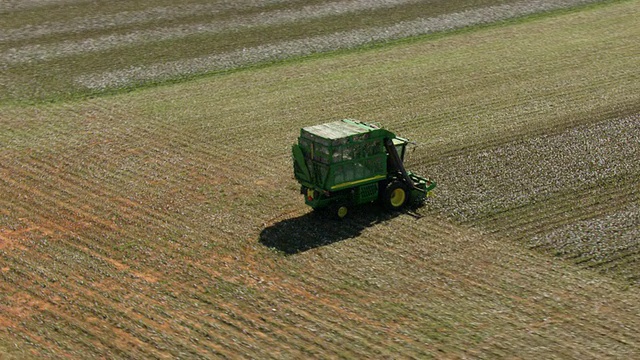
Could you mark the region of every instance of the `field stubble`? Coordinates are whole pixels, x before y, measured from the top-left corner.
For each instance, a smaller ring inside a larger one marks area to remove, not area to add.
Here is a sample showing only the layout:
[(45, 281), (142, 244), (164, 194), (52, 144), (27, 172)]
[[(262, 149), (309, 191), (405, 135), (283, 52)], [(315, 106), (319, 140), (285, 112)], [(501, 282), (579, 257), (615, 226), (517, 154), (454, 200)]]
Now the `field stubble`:
[(640, 278), (638, 256), (640, 249), (640, 225), (638, 177), (640, 173), (640, 115), (575, 127), (557, 134), (539, 136), (442, 159), (440, 163), (424, 169), (442, 182), (438, 190), (439, 199), (430, 204), (430, 209), (463, 223), (480, 225), (488, 231), (513, 239), (521, 239), (534, 247), (547, 248), (556, 254), (574, 258), (582, 264), (623, 274), (630, 280), (637, 283)]
[[(640, 351), (640, 293), (633, 282), (638, 256), (632, 254), (613, 271), (632, 282), (606, 276), (525, 246), (542, 246), (586, 254), (623, 254), (621, 245), (602, 248), (596, 237), (612, 237), (614, 228), (624, 235), (615, 241), (637, 242), (637, 177), (639, 81), (636, 66), (637, 3), (627, 2), (549, 18), (426, 41), (270, 67), (99, 99), (35, 106), (4, 105), (0, 110), (0, 334), (0, 350), (20, 358), (67, 357), (250, 357), (415, 357), (636, 358)], [(416, 213), (388, 215), (366, 210), (344, 223), (323, 223), (309, 215), (291, 175), (290, 147), (300, 127), (343, 117), (376, 121), (422, 144), (410, 157), (409, 167), (438, 179), (440, 194)], [(544, 186), (530, 185), (526, 179), (540, 171), (555, 175)], [(484, 187), (462, 190), (474, 184), (474, 175), (483, 180)], [(568, 233), (578, 239), (564, 247)], [(588, 195), (599, 191), (606, 201)]]

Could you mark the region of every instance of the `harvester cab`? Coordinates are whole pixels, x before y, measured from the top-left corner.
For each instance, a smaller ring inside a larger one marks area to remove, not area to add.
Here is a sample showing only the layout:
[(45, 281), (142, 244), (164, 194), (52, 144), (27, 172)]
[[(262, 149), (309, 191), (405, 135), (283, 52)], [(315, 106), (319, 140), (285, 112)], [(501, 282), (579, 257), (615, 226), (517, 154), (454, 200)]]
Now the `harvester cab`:
[(435, 188), (436, 183), (430, 179), (415, 174), (405, 169), (404, 158), (409, 141), (379, 126), (350, 119), (302, 128), (297, 142), (292, 148), (295, 179), (301, 184), (301, 193), (305, 198), (305, 203), (315, 209), (325, 209), (340, 218), (346, 216), (350, 206), (378, 201), (391, 210), (399, 210), (409, 203), (421, 204), (429, 192)]

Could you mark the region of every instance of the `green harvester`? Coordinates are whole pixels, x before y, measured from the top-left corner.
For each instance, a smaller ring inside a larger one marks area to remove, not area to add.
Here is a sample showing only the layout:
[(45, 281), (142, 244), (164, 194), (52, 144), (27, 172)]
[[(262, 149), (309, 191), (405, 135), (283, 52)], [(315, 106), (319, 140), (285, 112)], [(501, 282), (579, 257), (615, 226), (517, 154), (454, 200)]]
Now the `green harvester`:
[(315, 210), (325, 210), (340, 218), (345, 217), (350, 206), (380, 201), (389, 210), (399, 210), (409, 203), (420, 204), (436, 186), (436, 182), (406, 170), (404, 166), (404, 158), (409, 141), (379, 126), (350, 119), (302, 128), (298, 140), (292, 147), (295, 179), (301, 184), (301, 193), (305, 198), (305, 203)]

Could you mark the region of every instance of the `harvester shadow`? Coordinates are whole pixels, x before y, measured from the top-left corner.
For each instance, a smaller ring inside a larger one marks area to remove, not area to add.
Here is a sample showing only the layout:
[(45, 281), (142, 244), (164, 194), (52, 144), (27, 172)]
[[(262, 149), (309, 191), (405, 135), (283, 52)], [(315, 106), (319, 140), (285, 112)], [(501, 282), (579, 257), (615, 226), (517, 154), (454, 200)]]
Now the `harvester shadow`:
[(359, 236), (364, 229), (387, 221), (403, 213), (415, 216), (410, 210), (403, 212), (389, 212), (377, 205), (358, 207), (351, 209), (347, 218), (341, 220), (328, 218), (313, 211), (299, 217), (281, 221), (261, 230), (259, 240), (264, 246), (282, 251), (286, 254), (291, 255)]

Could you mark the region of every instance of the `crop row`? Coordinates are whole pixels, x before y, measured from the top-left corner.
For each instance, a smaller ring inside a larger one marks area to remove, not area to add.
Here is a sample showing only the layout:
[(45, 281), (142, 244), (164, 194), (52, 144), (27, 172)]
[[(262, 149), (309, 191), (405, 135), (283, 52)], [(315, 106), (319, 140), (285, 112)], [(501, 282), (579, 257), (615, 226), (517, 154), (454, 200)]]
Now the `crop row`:
[[(386, 1), (356, 0), (347, 2), (305, 6), (300, 9), (275, 10), (270, 12), (264, 12), (227, 19), (214, 20), (209, 22), (131, 31), (124, 34), (112, 34), (80, 40), (69, 40), (48, 45), (36, 44), (13, 48), (2, 54), (0, 61), (7, 64), (17, 64), (27, 62), (38, 61), (90, 52), (103, 52), (114, 48), (141, 44), (153, 41), (161, 41), (184, 38), (196, 35), (234, 32), (243, 29), (280, 25), (317, 18), (353, 13), (360, 11), (396, 6), (417, 0), (392, 0)], [(4, 41), (15, 41), (28, 36), (33, 37), (48, 35), (52, 32), (78, 32), (90, 30), (95, 26), (83, 26), (87, 21), (83, 19), (77, 24), (56, 24), (53, 30), (50, 25), (46, 25), (39, 29), (28, 28), (28, 30), (19, 29), (15, 35), (9, 34), (5, 35)], [(102, 19), (106, 24), (124, 26), (129, 24), (124, 18), (120, 24), (117, 19)], [(154, 21), (165, 20), (161, 18), (151, 18), (144, 21)], [(190, 16), (196, 15), (203, 16), (196, 9)], [(162, 15), (167, 14), (166, 10), (159, 13)]]
[(640, 158), (640, 122), (637, 115), (573, 128), (557, 134), (540, 136), (474, 151), (470, 153), (447, 158), (425, 170), (440, 181), (437, 199), (429, 204), (429, 210), (444, 214), (455, 221), (477, 225), (508, 238), (517, 238), (536, 247), (545, 247), (559, 255), (570, 257), (586, 265), (612, 269), (632, 280), (638, 277), (638, 229), (637, 195), (634, 190), (634, 184), (640, 172), (636, 159)]
[(540, 200), (559, 192), (575, 191), (599, 184), (604, 187), (609, 180), (628, 175), (640, 175), (640, 164), (636, 161), (640, 156), (640, 117), (633, 116), (590, 125), (580, 126), (558, 134), (536, 137), (443, 160), (441, 164), (432, 166), (427, 170), (442, 182), (439, 191), (441, 199), (434, 206), (444, 213), (459, 221), (467, 222)]
[[(78, 76), (75, 81), (77, 85), (93, 90), (102, 90), (112, 88), (126, 87), (214, 71), (227, 70), (259, 63), (271, 62), (335, 50), (355, 47), (392, 40), (493, 22), (524, 15), (578, 4), (581, 1), (568, 1), (567, 3), (547, 2), (523, 2), (506, 5), (499, 5), (478, 9), (402, 22), (394, 25), (375, 28), (359, 29), (268, 44), (170, 62), (164, 62)], [(219, 25), (212, 28), (218, 29)]]
[[(75, 10), (65, 12), (63, 7), (50, 9), (65, 20), (51, 22), (38, 19), (51, 17), (38, 8), (1, 14), (6, 19), (0, 40), (0, 68), (4, 69), (1, 79), (0, 97), (7, 100), (54, 98), (72, 93), (84, 93), (187, 77), (195, 75), (330, 51), (498, 21), (530, 14), (591, 3), (596, 0), (530, 1), (512, 1), (492, 0), (449, 2), (441, 1), (425, 3), (412, 0), (352, 0), (347, 2), (321, 1), (308, 4), (299, 1), (247, 2), (210, 4), (198, 2), (168, 6), (160, 4), (102, 5), (79, 4)], [(91, 15), (74, 12), (85, 8)], [(104, 16), (93, 15), (95, 11), (105, 12)]]
[[(574, 41), (544, 46), (508, 27), (420, 44), (269, 68), (105, 98), (36, 106), (8, 106), (0, 109), (0, 305), (0, 352), (9, 343), (25, 357), (110, 357), (291, 357), (518, 357), (539, 358), (632, 357), (640, 351), (639, 293), (634, 286), (620, 292), (619, 282), (522, 245), (554, 246), (573, 233), (584, 231), (590, 244), (618, 229), (623, 235), (615, 246), (601, 248), (602, 253), (622, 250), (622, 243), (636, 241), (638, 166), (626, 157), (637, 158), (638, 116), (629, 116), (637, 102), (632, 34), (627, 8), (612, 7), (615, 18), (588, 11), (551, 22), (529, 22), (517, 30), (528, 33), (563, 34), (583, 24), (558, 25), (584, 18), (589, 30), (572, 34)], [(354, 210), (347, 222), (328, 222), (314, 216), (303, 202), (291, 174), (290, 147), (301, 126), (350, 115), (382, 122), (392, 130), (427, 139), (413, 154), (424, 161), (410, 163), (412, 169), (437, 178), (441, 192), (420, 210), (392, 215), (373, 206)], [(548, 186), (528, 186), (530, 162), (559, 178)], [(472, 207), (460, 199), (475, 175), (488, 182), (482, 190), (470, 193)], [(596, 55), (578, 51), (586, 45), (602, 50)], [(581, 65), (599, 60), (591, 73)], [(593, 197), (599, 187), (606, 202)], [(587, 244), (575, 247), (582, 253), (590, 251)], [(580, 108), (594, 115), (583, 119)], [(474, 62), (465, 61), (475, 51)]]
[[(605, 356), (638, 351), (637, 323), (632, 316), (635, 293), (617, 293), (610, 284), (502, 239), (483, 235), (430, 213), (421, 218), (364, 211), (342, 225), (324, 222), (310, 215), (290, 185), (290, 163), (270, 140), (282, 132), (282, 122), (262, 122), (262, 133), (252, 138), (256, 123), (236, 124), (228, 119), (217, 123), (218, 132), (202, 132), (209, 120), (179, 121), (163, 108), (144, 113), (131, 106), (103, 106), (108, 99), (84, 104), (94, 110), (72, 116), (48, 107), (61, 129), (77, 129), (49, 134), (27, 152), (18, 140), (4, 151), (2, 165), (4, 222), (24, 232), (13, 247), (3, 249), (6, 263), (1, 280), (14, 295), (0, 299), (6, 311), (0, 320), (10, 324), (12, 341), (27, 345), (39, 354), (108, 354), (115, 357), (142, 356), (229, 356), (240, 353), (260, 358), (275, 353), (285, 356), (391, 356), (398, 354), (419, 357), (447, 354), (489, 356), (561, 354), (568, 357)], [(504, 151), (484, 150), (496, 157), (547, 146), (567, 146), (574, 151), (608, 136), (608, 145), (616, 145), (626, 136), (637, 136), (633, 117), (579, 127), (575, 129), (503, 146)], [(612, 146), (598, 152), (609, 159), (617, 159), (636, 148)], [(217, 185), (201, 195), (198, 189), (211, 180)], [(275, 248), (292, 249), (293, 257), (269, 250)], [(427, 209), (439, 207), (442, 196), (430, 200)], [(19, 313), (23, 304), (32, 304), (31, 311)], [(260, 174), (264, 183), (255, 184), (255, 174)], [(164, 98), (153, 94), (153, 100), (164, 104)], [(225, 204), (222, 213), (211, 204)], [(168, 118), (155, 117), (156, 110)], [(605, 314), (593, 309), (608, 308)]]

